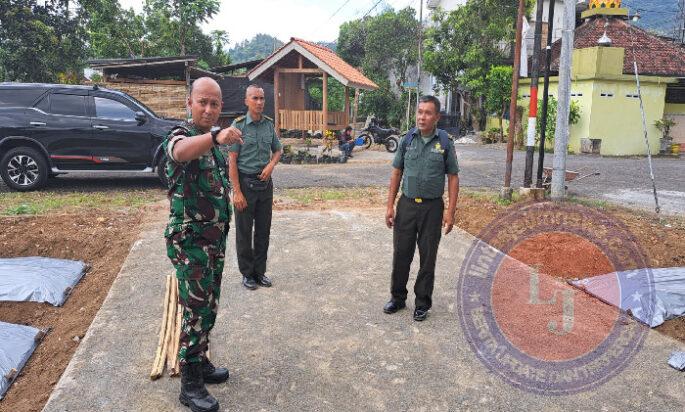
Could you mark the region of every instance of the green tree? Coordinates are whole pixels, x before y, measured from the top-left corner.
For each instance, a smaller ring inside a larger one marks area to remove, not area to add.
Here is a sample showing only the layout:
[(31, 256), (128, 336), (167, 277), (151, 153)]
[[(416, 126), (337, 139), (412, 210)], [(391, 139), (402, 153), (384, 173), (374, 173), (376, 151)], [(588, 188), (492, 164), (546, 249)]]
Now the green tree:
[(66, 81), (75, 83), (79, 80), (85, 54), (85, 33), (82, 26), (83, 15), (80, 9), (75, 12), (69, 10), (68, 1), (50, 0), (41, 1), (31, 0), (0, 1), (0, 76), (8, 81), (47, 82)]
[[(345, 97), (345, 87), (339, 82), (330, 76), (329, 75), (327, 83), (328, 100), (327, 101), (329, 111), (344, 111)], [(307, 90), (311, 98), (315, 105), (315, 110), (321, 110), (323, 105), (323, 78), (309, 78), (307, 81)]]
[(440, 11), (433, 14), (433, 26), (426, 31), (424, 46), (424, 68), (436, 77), (440, 89), (453, 91), (462, 88), (469, 91), (473, 106), (486, 92), (487, 76), (492, 66), (503, 65), (507, 59), (506, 45), (512, 45), (515, 32), (514, 24), (518, 6), (518, 0), (468, 0), (466, 4), (448, 13)]
[(511, 98), (512, 76), (513, 71), (511, 66), (492, 66), (486, 77), (485, 100), (485, 108), (490, 113), (495, 113), (499, 119), (500, 133), (500, 142), (502, 141), (504, 133), (503, 126), (503, 117), (510, 103)]
[(367, 36), (365, 46), (365, 57), (363, 63), (365, 72), (380, 74), (391, 73), (396, 80), (396, 86), (402, 91), (402, 84), (406, 81), (408, 68), (418, 62), (418, 44), (419, 25), (413, 8), (408, 7), (399, 11), (387, 10), (373, 18), (368, 20)]
[(215, 30), (211, 32), (211, 37), (213, 45), (213, 54), (216, 61), (212, 66), (229, 65), (231, 62), (230, 56), (226, 50), (226, 47), (229, 42), (229, 37), (227, 32), (223, 30)]
[(340, 57), (354, 67), (361, 67), (363, 63), (365, 55), (366, 29), (366, 25), (363, 19), (358, 19), (343, 23), (340, 27), (337, 43), (337, 52)]
[(238, 63), (265, 58), (271, 54), (276, 49), (284, 45), (284, 43), (274, 37), (267, 34), (260, 33), (256, 35), (251, 39), (247, 39), (237, 44), (228, 51), (232, 62)]
[[(545, 140), (548, 142), (553, 142), (555, 137), (557, 116), (558, 102), (554, 96), (549, 96), (548, 102), (547, 121), (545, 131)], [(581, 111), (580, 104), (575, 100), (571, 100), (569, 119), (569, 125), (577, 124), (580, 119)], [(541, 135), (542, 125), (542, 110), (538, 110), (538, 115), (536, 120), (537, 124), (536, 131), (538, 142)], [(543, 103), (541, 98), (538, 102), (538, 108), (541, 108)]]
[(133, 9), (123, 10), (117, 0), (95, 0), (86, 8), (87, 16), (85, 27), (88, 35), (89, 51), (90, 57), (97, 58), (134, 57), (147, 55), (151, 47), (147, 35), (146, 20), (144, 14), (136, 14)]
[[(390, 124), (399, 125), (405, 117), (407, 93), (401, 85), (407, 80), (409, 68), (416, 64), (418, 55), (418, 42), (419, 24), (415, 17), (416, 13), (414, 9), (408, 7), (398, 11), (387, 9), (378, 15), (346, 22), (341, 26), (337, 43), (338, 54), (351, 65), (361, 68), (364, 74), (380, 86), (378, 90), (361, 92), (359, 110), (362, 115), (374, 114), (381, 120)], [(394, 84), (390, 83), (390, 78), (394, 78)]]
[(148, 6), (163, 13), (170, 23), (170, 27), (178, 40), (180, 55), (186, 55), (188, 43), (196, 35), (195, 31), (200, 23), (205, 23), (220, 11), (220, 0), (148, 0)]

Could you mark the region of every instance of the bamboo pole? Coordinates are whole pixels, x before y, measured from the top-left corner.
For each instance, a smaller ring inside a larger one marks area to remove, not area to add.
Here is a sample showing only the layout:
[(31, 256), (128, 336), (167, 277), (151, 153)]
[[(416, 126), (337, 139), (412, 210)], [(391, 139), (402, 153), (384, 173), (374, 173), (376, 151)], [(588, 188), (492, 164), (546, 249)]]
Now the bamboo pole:
[(174, 332), (174, 343), (173, 362), (169, 364), (172, 365), (170, 372), (170, 376), (174, 376), (180, 373), (180, 367), (178, 354), (180, 349), (180, 338), (182, 321), (183, 313), (183, 307), (179, 304), (177, 304), (176, 321)]
[(172, 280), (171, 292), (169, 302), (168, 316), (169, 320), (165, 338), (166, 356), (166, 363), (170, 368), (173, 364), (173, 355), (170, 354), (173, 352), (173, 338), (175, 326), (175, 321), (176, 305), (173, 303), (177, 301), (177, 282), (175, 276)]
[(328, 127), (328, 84), (327, 86), (328, 80), (328, 75), (325, 71), (323, 74), (323, 83), (322, 88), (323, 100), (322, 104), (323, 114), (323, 121), (322, 119), (323, 125), (321, 131), (324, 135)]
[(153, 380), (158, 379), (162, 374), (165, 357), (163, 353), (165, 340), (164, 339), (166, 333), (168, 321), (168, 311), (171, 280), (171, 275), (167, 275), (166, 279), (163, 306), (163, 315), (155, 357), (150, 377)]

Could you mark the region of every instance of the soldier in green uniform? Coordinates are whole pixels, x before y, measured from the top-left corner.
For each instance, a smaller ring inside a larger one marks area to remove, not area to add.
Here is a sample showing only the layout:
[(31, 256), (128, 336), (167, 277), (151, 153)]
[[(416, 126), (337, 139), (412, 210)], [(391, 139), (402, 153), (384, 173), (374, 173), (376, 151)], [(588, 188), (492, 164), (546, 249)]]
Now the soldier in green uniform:
[(242, 285), (252, 291), (259, 286), (269, 287), (272, 285), (271, 280), (265, 275), (272, 217), (273, 193), (273, 185), (271, 175), (282, 154), (282, 146), (275, 132), (273, 120), (263, 114), (265, 98), (263, 89), (256, 85), (250, 85), (246, 90), (245, 103), (248, 109), (247, 115), (236, 118), (232, 125), (242, 131), (243, 145), (235, 144), (229, 147), (229, 174), (233, 189), (233, 202), (235, 209), (236, 241), (236, 249), (239, 269), (243, 276)]
[[(445, 132), (437, 128), (441, 103), (433, 95), (420, 98), (416, 119), (417, 127), (411, 130), (402, 139), (394, 159), (387, 204), (386, 223), (389, 228), (393, 228), (393, 257), (391, 281), (391, 299), (384, 307), (384, 313), (392, 314), (405, 307), (408, 277), (416, 246), (419, 245), (420, 265), (414, 289), (416, 297), (415, 301), (414, 320), (419, 321), (425, 320), (432, 305), (432, 295), (434, 283), (434, 274), (438, 248), (441, 237), (441, 227), (445, 227), (445, 235), (453, 229), (459, 188), (458, 167), (454, 145)], [(448, 178), (448, 206), (445, 210), (443, 198), (446, 174)], [(395, 199), (402, 182), (402, 195), (395, 210)]]
[(229, 189), (225, 168), (226, 160), (218, 149), (219, 144), (241, 144), (241, 132), (235, 128), (213, 129), (218, 119), (222, 105), (220, 86), (210, 78), (199, 78), (193, 84), (187, 104), (192, 114), (192, 120), (174, 127), (162, 144), (167, 158), (167, 176), (169, 184), (170, 215), (165, 234), (168, 255), (175, 268), (178, 281), (179, 301), (183, 308), (182, 325), (178, 357), (182, 372), (180, 402), (195, 411), (217, 411), (220, 405), (206, 390), (205, 383), (224, 383), (229, 377), (228, 369), (214, 367), (206, 356), (209, 340), (209, 334), (214, 325), (217, 313), (225, 254), (226, 240), (231, 214), (229, 203)]

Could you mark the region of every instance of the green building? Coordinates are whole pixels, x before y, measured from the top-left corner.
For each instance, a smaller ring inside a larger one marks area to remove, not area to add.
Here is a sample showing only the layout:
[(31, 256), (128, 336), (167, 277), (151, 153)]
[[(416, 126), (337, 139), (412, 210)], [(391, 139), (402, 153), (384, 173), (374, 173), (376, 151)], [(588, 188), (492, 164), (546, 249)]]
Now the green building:
[[(649, 33), (629, 23), (627, 8), (590, 8), (581, 17), (585, 20), (575, 31), (572, 77), (571, 99), (579, 103), (581, 111), (580, 121), (570, 127), (569, 151), (576, 153), (597, 153), (608, 156), (646, 155), (647, 151), (645, 143), (636, 81), (634, 73), (634, 60), (638, 67), (651, 150), (654, 155), (660, 152), (662, 133), (654, 125), (657, 120), (668, 118), (676, 123), (670, 133), (674, 143), (685, 144), (685, 46)], [(521, 79), (519, 91), (519, 105), (528, 109), (530, 97), (530, 79)], [(552, 47), (552, 72), (558, 72), (559, 57), (561, 44), (559, 40)], [(557, 97), (558, 77), (550, 77), (550, 95)]]

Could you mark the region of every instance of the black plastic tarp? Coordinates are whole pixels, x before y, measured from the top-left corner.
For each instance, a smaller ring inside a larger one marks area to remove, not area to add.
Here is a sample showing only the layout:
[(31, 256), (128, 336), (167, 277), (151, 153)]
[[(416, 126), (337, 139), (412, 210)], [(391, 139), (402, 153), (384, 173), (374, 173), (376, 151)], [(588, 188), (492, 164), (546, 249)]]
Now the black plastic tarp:
[(42, 334), (40, 330), (32, 327), (0, 322), (0, 399), (2, 399), (14, 380), (28, 360), (38, 344), (39, 338)]
[(56, 306), (61, 306), (66, 300), (70, 292), (83, 276), (87, 268), (85, 263), (78, 261), (40, 257), (0, 258), (0, 301), (23, 301), (46, 302)]
[(258, 79), (251, 81), (246, 77), (227, 77), (219, 81), (222, 93), (223, 104), (222, 113), (229, 113), (242, 114), (246, 113), (247, 109), (244, 103), (245, 97), (245, 91), (250, 84), (255, 83), (264, 89), (265, 99), (264, 114), (273, 118), (274, 114), (274, 101), (273, 103), (274, 89), (273, 84)]

